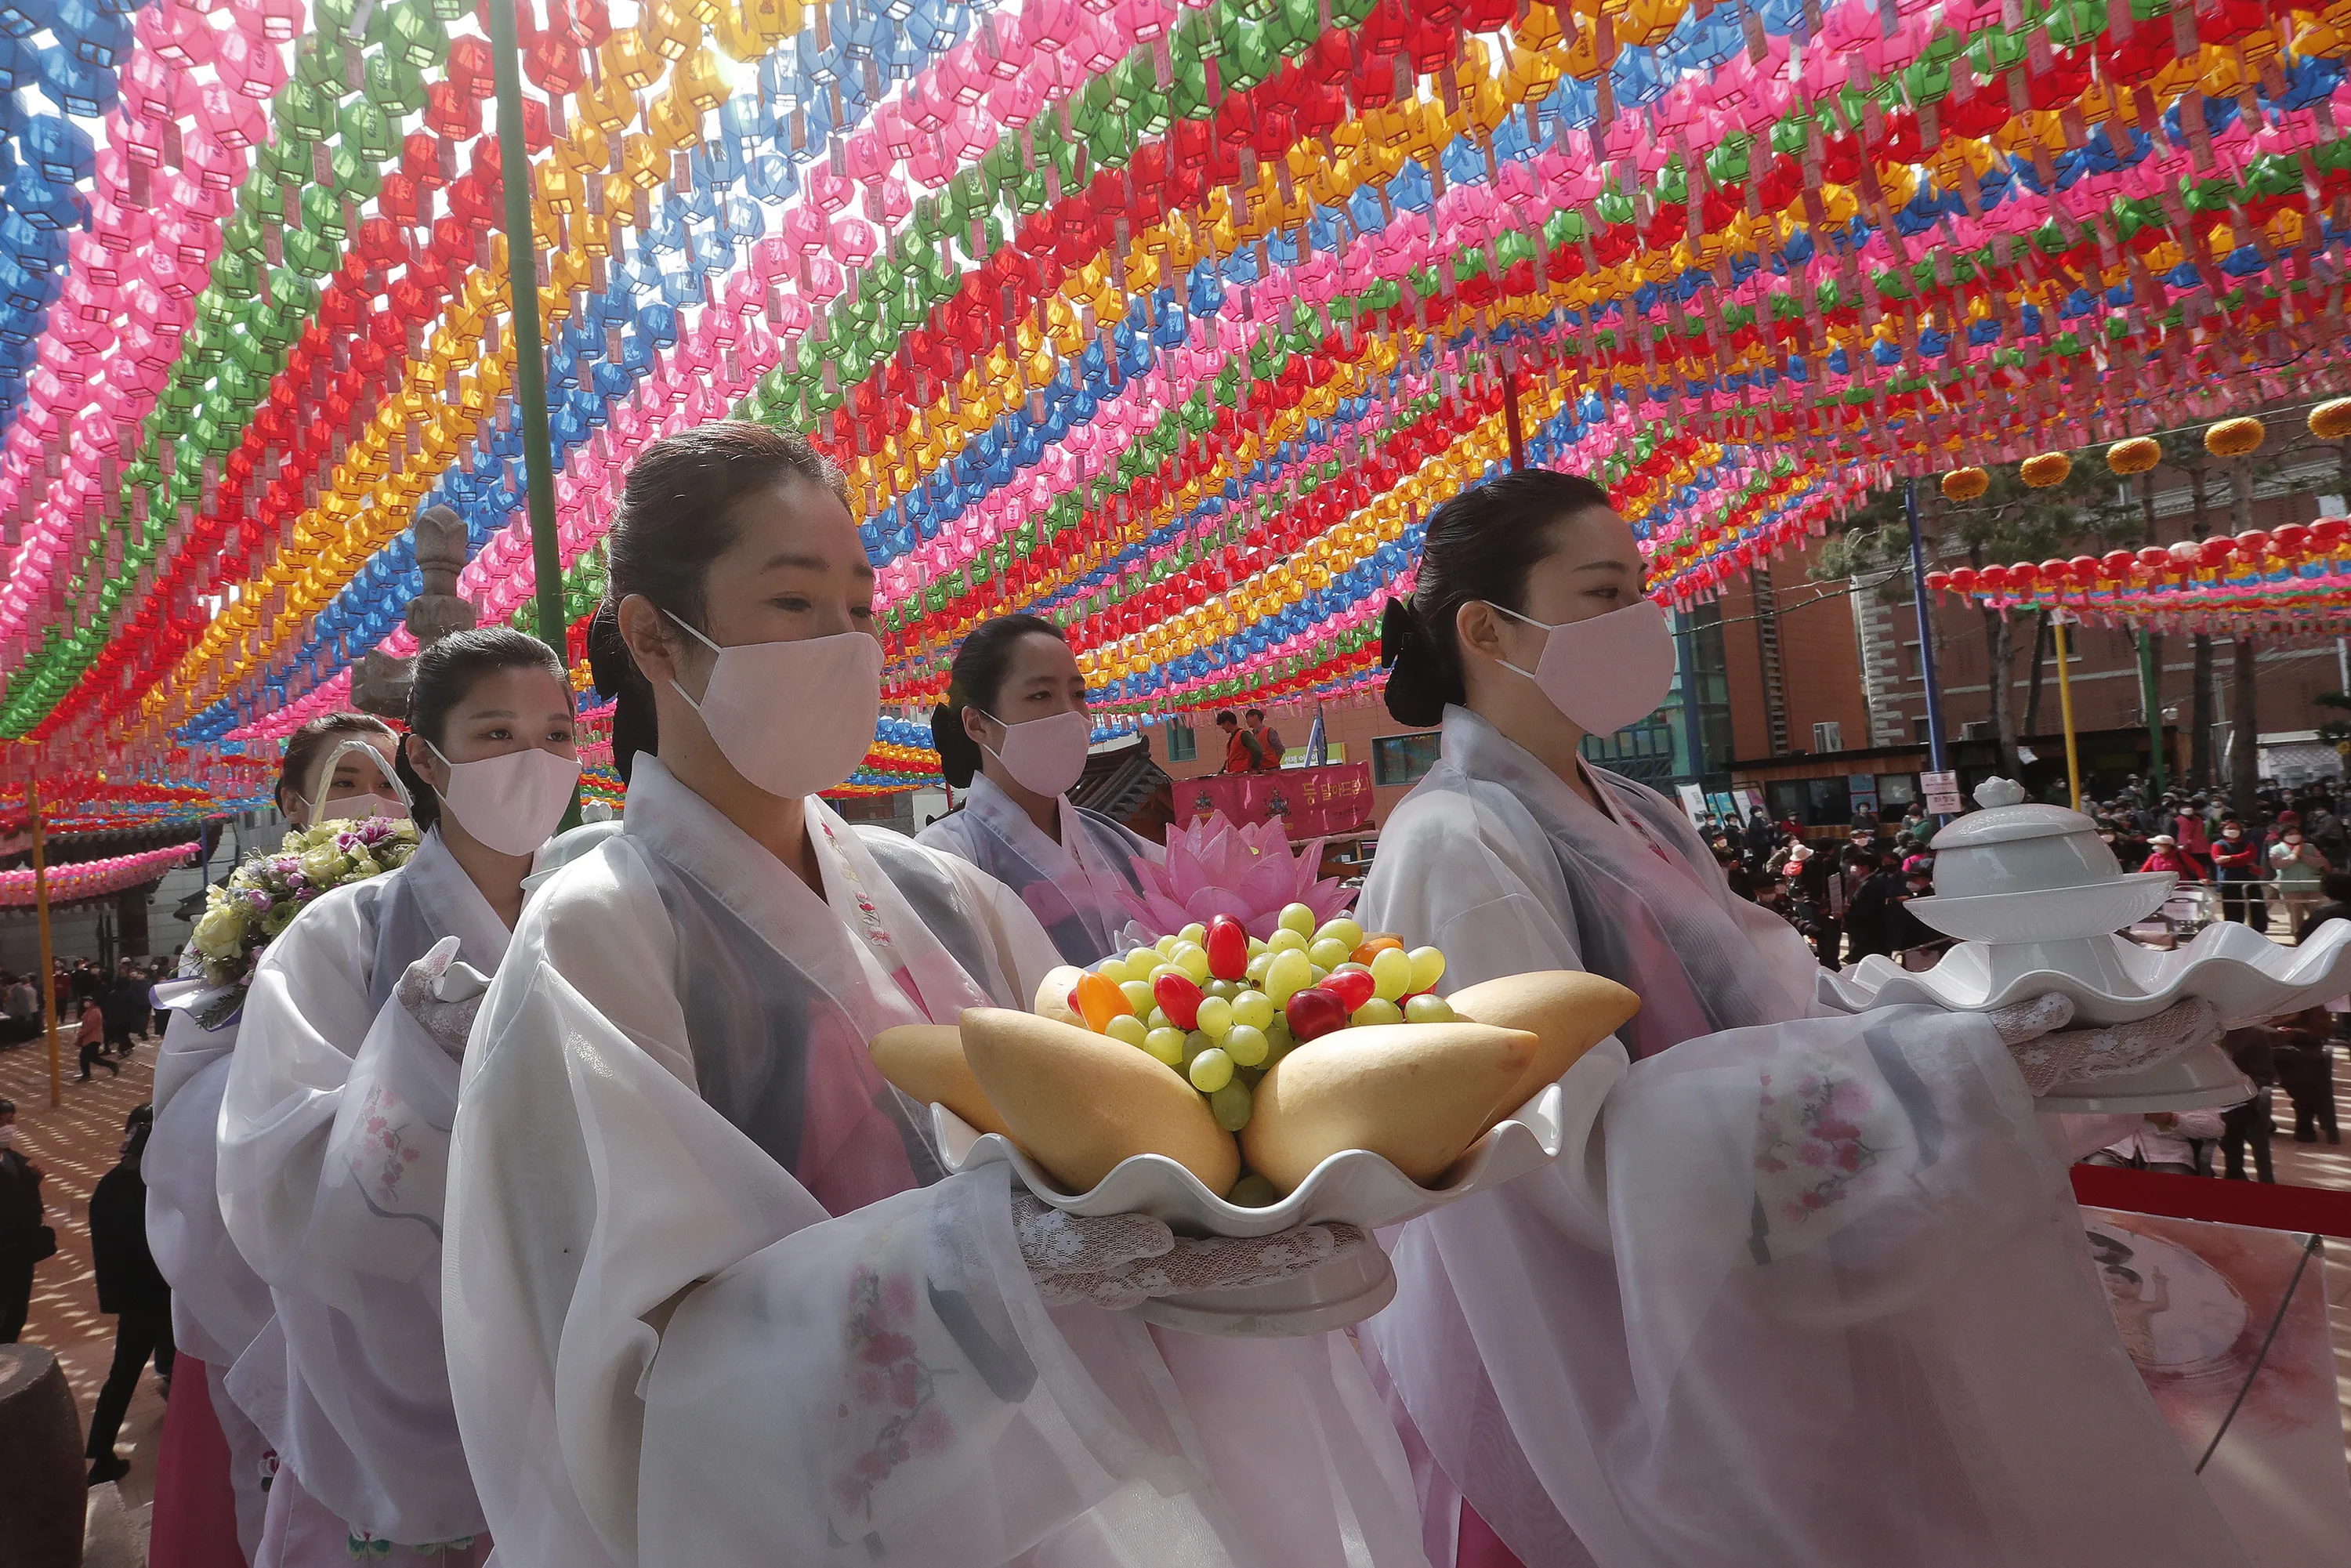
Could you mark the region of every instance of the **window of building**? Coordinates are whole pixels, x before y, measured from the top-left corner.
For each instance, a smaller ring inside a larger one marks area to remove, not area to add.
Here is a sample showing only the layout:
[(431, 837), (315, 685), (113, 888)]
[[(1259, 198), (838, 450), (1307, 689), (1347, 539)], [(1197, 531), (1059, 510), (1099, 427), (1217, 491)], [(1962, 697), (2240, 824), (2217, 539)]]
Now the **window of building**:
[(1196, 732), (1188, 724), (1181, 720), (1170, 718), (1165, 727), (1165, 737), (1168, 760), (1176, 762), (1195, 760), (1197, 755)]
[(1383, 786), (1416, 783), (1434, 768), (1439, 757), (1439, 737), (1436, 731), (1375, 737), (1372, 742), (1374, 784)]
[(1876, 775), (1876, 787), (1882, 813), (1888, 808), (1906, 808), (1917, 798), (1916, 774)]

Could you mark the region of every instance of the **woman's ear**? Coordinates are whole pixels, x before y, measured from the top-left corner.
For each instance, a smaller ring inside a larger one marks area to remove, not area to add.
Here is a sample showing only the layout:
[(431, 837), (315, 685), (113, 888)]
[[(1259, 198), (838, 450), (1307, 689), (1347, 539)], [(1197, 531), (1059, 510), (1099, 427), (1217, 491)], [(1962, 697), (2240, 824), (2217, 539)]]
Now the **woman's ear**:
[(616, 623), (633, 662), (653, 689), (659, 692), (678, 677), (679, 671), (662, 612), (644, 595), (633, 594), (622, 599), (616, 610)]
[(976, 705), (967, 704), (959, 710), (959, 719), (964, 734), (977, 745), (986, 747), (988, 743), (987, 722)]
[(1463, 602), (1456, 611), (1455, 630), (1460, 646), (1465, 652), (1473, 651), (1490, 660), (1499, 661), (1505, 657), (1500, 632), (1501, 618), (1490, 605), (1482, 601), (1469, 600)]
[(432, 787), (437, 794), (444, 791), (447, 783), (446, 770), (433, 748), (417, 734), (412, 731), (401, 739), (402, 753), (410, 769)]

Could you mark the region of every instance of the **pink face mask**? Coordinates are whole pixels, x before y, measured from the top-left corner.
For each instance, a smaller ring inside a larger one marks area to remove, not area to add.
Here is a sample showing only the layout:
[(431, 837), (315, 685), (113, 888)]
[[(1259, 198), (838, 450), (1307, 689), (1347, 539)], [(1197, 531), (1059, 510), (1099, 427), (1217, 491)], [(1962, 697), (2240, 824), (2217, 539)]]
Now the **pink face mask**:
[(1547, 624), (1498, 604), (1489, 606), (1511, 618), (1546, 630), (1547, 638), (1534, 671), (1502, 661), (1503, 666), (1533, 681), (1553, 706), (1588, 735), (1609, 736), (1653, 714), (1671, 692), (1676, 665), (1673, 632), (1664, 610), (1654, 601), (1646, 600), (1578, 622)]

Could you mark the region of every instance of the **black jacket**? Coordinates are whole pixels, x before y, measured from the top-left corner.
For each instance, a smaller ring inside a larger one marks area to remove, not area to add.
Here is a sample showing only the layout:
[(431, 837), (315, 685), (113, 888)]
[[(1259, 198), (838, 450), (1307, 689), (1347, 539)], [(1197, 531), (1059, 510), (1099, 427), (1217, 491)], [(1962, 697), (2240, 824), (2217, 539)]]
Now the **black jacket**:
[(39, 1255), (44, 1249), (40, 1245), (45, 1216), (39, 1191), (44, 1174), (16, 1150), (0, 1150), (0, 1261), (21, 1261)]
[(138, 1160), (134, 1157), (121, 1161), (96, 1184), (89, 1204), (89, 1225), (99, 1312), (117, 1314), (143, 1308), (157, 1312), (169, 1307), (170, 1289), (152, 1260), (146, 1236), (146, 1190)]

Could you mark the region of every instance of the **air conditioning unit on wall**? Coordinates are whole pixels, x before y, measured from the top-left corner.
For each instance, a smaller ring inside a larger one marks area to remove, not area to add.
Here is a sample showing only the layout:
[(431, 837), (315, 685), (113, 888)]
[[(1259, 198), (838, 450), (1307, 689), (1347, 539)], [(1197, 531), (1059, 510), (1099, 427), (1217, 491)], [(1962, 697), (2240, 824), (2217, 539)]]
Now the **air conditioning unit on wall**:
[(1812, 726), (1813, 748), (1816, 753), (1839, 751), (1843, 749), (1841, 721), (1824, 721), (1815, 723)]

